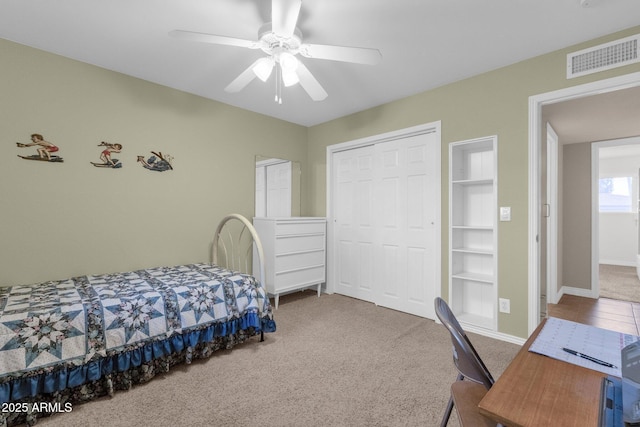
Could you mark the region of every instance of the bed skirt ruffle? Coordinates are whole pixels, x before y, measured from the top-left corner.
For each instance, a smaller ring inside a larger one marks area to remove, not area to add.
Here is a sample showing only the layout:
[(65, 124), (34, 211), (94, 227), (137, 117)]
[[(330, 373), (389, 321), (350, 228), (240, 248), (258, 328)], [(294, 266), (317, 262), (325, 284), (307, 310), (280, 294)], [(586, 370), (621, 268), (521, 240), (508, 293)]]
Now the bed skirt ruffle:
[(49, 408), (56, 410), (64, 410), (64, 404), (74, 404), (113, 394), (115, 390), (127, 390), (133, 385), (148, 381), (158, 373), (167, 372), (171, 366), (181, 363), (189, 364), (193, 359), (210, 357), (217, 349), (229, 349), (255, 335), (265, 332), (275, 332), (275, 322), (268, 318), (259, 318), (258, 314), (249, 312), (240, 318), (226, 322), (213, 324), (164, 339), (146, 343), (136, 347), (126, 347), (103, 358), (78, 366), (62, 366), (58, 365), (50, 370), (42, 369), (28, 376), (19, 378), (5, 377), (0, 384), (0, 403), (11, 402), (12, 407), (31, 408), (31, 412), (0, 412), (0, 427), (4, 427), (23, 423), (34, 425), (38, 417), (49, 415), (53, 412), (40, 410), (48, 407), (42, 402), (50, 402)]

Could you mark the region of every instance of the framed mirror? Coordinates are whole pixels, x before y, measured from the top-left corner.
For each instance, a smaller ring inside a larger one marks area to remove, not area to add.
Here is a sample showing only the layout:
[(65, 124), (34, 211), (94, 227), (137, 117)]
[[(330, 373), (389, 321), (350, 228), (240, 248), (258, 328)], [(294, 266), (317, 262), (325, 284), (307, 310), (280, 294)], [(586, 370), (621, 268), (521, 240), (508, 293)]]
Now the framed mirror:
[(295, 161), (259, 155), (256, 158), (255, 181), (255, 217), (285, 217), (300, 216), (300, 205), (301, 201), (300, 192), (300, 163)]

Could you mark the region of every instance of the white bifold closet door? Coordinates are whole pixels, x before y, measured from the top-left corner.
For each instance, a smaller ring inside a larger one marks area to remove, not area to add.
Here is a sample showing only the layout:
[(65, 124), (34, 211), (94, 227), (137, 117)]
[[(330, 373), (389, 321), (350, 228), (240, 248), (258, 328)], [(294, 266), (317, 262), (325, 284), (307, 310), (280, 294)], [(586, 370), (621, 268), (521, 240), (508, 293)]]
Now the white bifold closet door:
[(435, 133), (427, 133), (333, 153), (332, 191), (333, 199), (334, 240), (335, 292), (423, 317), (434, 318), (433, 301), (440, 286), (437, 273), (439, 259), (435, 254), (440, 251), (437, 220), (441, 204), (439, 197), (440, 179), (438, 164), (440, 160), (439, 141)]

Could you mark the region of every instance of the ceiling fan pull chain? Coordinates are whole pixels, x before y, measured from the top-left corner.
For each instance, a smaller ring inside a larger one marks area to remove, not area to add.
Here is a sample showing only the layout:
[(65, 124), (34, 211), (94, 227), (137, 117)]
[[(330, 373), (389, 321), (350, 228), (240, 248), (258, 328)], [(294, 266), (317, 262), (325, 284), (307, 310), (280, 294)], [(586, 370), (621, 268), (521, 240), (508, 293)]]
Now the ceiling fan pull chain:
[(274, 102), (278, 103), (278, 70), (277, 63), (274, 65), (275, 69), (275, 76), (274, 80), (275, 86), (275, 93)]
[[(278, 60), (276, 62), (277, 71), (278, 69), (280, 74), (276, 73), (278, 87), (279, 97), (279, 105), (283, 104), (282, 103), (282, 70), (280, 61), (280, 57), (279, 55), (277, 56)], [(279, 42), (280, 52), (283, 48), (283, 42), (281, 39)]]
[(276, 100), (281, 106), (282, 102), (282, 72), (280, 67), (278, 63), (276, 63), (276, 74), (275, 78), (276, 82)]

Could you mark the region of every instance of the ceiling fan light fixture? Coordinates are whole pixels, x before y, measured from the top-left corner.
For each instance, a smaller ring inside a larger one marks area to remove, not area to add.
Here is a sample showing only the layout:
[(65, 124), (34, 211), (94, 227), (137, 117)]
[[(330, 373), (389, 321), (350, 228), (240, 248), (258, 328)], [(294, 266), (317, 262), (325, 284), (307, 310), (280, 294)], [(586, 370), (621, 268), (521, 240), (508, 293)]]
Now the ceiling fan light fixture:
[(285, 87), (289, 87), (294, 85), (298, 83), (299, 82), (299, 78), (295, 70), (288, 70), (283, 68), (282, 73), (282, 80)]
[(294, 55), (290, 53), (285, 51), (280, 53), (277, 57), (282, 73), (282, 80), (285, 87), (289, 87), (294, 85), (299, 82), (299, 78), (296, 71), (298, 67), (298, 59)]
[(295, 71), (298, 66), (298, 59), (292, 54), (288, 52), (283, 52), (279, 54), (279, 62), (284, 72), (285, 71)]
[[(323, 101), (328, 95), (303, 62), (297, 58), (298, 53), (301, 57), (359, 64), (376, 65), (383, 57), (378, 49), (302, 43), (302, 33), (297, 26), (300, 15), (302, 0), (271, 0), (271, 21), (264, 24), (258, 29), (258, 41), (219, 35), (180, 30), (174, 30), (169, 33), (171, 36), (186, 40), (261, 50), (266, 54), (265, 58), (258, 59), (248, 67), (226, 87), (225, 91), (232, 93), (238, 92), (247, 86), (257, 77), (265, 83), (269, 79), (275, 67), (276, 102), (282, 103), (281, 93), (282, 87), (288, 87), (298, 83), (313, 101)], [(573, 0), (580, 2), (595, 2), (600, 0)]]
[(270, 57), (266, 57), (261, 59), (257, 62), (253, 68), (253, 71), (255, 74), (261, 81), (266, 82), (270, 76), (272, 72), (274, 65), (274, 60)]

